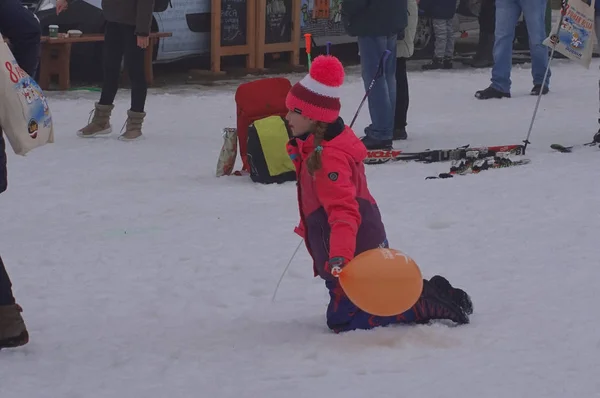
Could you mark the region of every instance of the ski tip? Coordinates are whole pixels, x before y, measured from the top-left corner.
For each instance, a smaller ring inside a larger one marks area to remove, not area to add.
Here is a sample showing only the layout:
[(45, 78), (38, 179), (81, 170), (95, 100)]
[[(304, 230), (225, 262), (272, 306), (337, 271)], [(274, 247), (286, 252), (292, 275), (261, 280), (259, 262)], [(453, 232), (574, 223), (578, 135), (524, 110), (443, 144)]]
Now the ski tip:
[(366, 159), (362, 162), (366, 165), (375, 165), (384, 164), (394, 159), (392, 158), (378, 158), (380, 159), (374, 158), (376, 159)]
[(562, 145), (558, 144), (553, 144), (550, 146), (552, 150), (553, 149), (563, 153), (568, 153), (572, 151), (572, 147), (566, 147)]
[(425, 178), (425, 180), (436, 179), (442, 179), (453, 178), (453, 175), (450, 173), (442, 173), (437, 176), (429, 176)]

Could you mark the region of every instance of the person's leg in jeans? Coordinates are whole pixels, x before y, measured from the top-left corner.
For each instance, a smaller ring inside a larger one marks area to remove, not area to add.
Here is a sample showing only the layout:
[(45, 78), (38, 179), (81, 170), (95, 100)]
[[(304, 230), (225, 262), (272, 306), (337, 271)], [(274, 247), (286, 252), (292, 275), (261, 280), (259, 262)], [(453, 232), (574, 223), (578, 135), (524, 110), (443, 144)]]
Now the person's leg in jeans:
[(147, 93), (147, 83), (145, 74), (144, 61), (145, 50), (137, 45), (137, 37), (135, 34), (135, 27), (131, 26), (124, 27), (125, 63), (131, 84), (131, 107), (128, 113), (125, 132), (119, 138), (120, 140), (129, 141), (135, 140), (142, 137), (142, 126), (145, 115), (144, 111)]
[(521, 12), (520, 0), (496, 0), (495, 42), (494, 45), (494, 65), (492, 69), (491, 87), (503, 93), (510, 93), (511, 83), (512, 55), (515, 30), (516, 25)]
[(546, 36), (547, 38), (550, 34), (552, 26), (552, 11), (551, 2), (547, 0), (546, 4), (545, 21), (545, 26)]
[(397, 58), (396, 71), (396, 100), (394, 124), (394, 139), (407, 139), (406, 127), (407, 125), (407, 115), (409, 104), (409, 90), (406, 63), (406, 58)]
[(38, 21), (33, 14), (28, 9), (24, 8), (20, 0), (0, 0), (0, 33), (9, 39), (11, 46), (11, 50), (19, 66), (29, 75), (34, 79), (38, 68), (41, 46), (40, 42), (41, 34), (41, 27)]
[[(520, 0), (521, 5), (526, 23), (528, 33), (532, 67), (532, 73), (534, 89), (532, 90), (532, 94), (538, 95), (542, 84), (549, 60), (548, 47), (541, 43), (546, 37), (545, 17), (546, 13), (546, 0)], [(544, 92), (545, 93), (549, 87), (551, 72), (548, 71)]]
[[(392, 53), (388, 58), (384, 66), (384, 73), (388, 75), (377, 79), (368, 97), (368, 106), (371, 119), (371, 124), (365, 128), (366, 137), (362, 140), (369, 149), (375, 149), (379, 147), (391, 147), (392, 138), (393, 134), (394, 114), (393, 102), (390, 95), (395, 89), (395, 42), (396, 35), (393, 39), (386, 37), (358, 37), (358, 43), (361, 61), (361, 72), (365, 90), (367, 90), (371, 82), (377, 73), (380, 59), (385, 50), (389, 49)], [(390, 81), (394, 81), (394, 88), (388, 87)], [(388, 48), (388, 43), (394, 42), (393, 48)], [(389, 77), (390, 73), (394, 77)]]

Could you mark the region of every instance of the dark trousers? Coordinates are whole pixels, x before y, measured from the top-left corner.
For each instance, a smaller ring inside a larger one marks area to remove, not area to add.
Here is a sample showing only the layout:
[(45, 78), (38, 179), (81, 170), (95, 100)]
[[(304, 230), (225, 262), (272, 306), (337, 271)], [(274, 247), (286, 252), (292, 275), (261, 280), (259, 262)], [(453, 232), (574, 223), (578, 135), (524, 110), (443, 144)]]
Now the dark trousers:
[(335, 281), (326, 281), (326, 286), (329, 290), (330, 300), (326, 315), (328, 328), (337, 333), (359, 329), (365, 330), (372, 329), (379, 326), (386, 326), (391, 324), (404, 323), (412, 323), (419, 320), (416, 312), (412, 308), (401, 314), (394, 316), (378, 316), (370, 314), (361, 310), (351, 302), (344, 292), (337, 280)]
[(478, 19), (480, 30), (483, 34), (487, 34), (494, 35), (495, 31), (495, 13), (496, 9), (495, 4), (495, 0), (483, 0), (481, 3), (481, 9), (479, 14)]
[(147, 94), (147, 85), (144, 66), (144, 49), (137, 46), (137, 39), (134, 26), (127, 25), (111, 22), (106, 23), (104, 47), (103, 70), (104, 76), (101, 97), (99, 103), (103, 105), (112, 105), (118, 90), (119, 81), (121, 73), (121, 65), (124, 57), (125, 64), (131, 85), (131, 110), (135, 112), (144, 112), (145, 103)]
[(0, 259), (0, 306), (7, 305), (11, 305), (15, 304), (15, 300), (12, 293), (12, 286), (11, 282), (4, 265), (1, 256)]
[(24, 7), (20, 0), (0, 0), (0, 33), (9, 39), (12, 53), (20, 67), (29, 75), (34, 79), (38, 67), (41, 48), (40, 37), (41, 39), (41, 27), (38, 21), (32, 13)]
[(397, 58), (396, 70), (395, 74), (396, 76), (396, 94), (395, 117), (394, 130), (405, 129), (407, 122), (407, 116), (409, 104), (409, 92), (407, 72), (406, 58)]

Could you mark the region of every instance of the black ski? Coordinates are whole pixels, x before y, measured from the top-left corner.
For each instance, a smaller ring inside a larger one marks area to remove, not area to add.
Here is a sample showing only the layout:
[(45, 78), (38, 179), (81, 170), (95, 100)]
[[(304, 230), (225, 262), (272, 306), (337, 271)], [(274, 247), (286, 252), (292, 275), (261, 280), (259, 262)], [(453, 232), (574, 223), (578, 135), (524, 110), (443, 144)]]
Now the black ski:
[(598, 145), (598, 143), (593, 141), (588, 143), (569, 146), (564, 146), (560, 144), (552, 144), (550, 147), (555, 150), (562, 153), (570, 153), (574, 150), (580, 149), (586, 147), (593, 147)]
[(525, 152), (523, 145), (512, 145), (495, 146), (471, 148), (467, 145), (453, 149), (426, 150), (421, 152), (405, 152), (399, 149), (383, 150), (368, 150), (367, 157), (364, 161), (365, 164), (381, 164), (390, 161), (417, 161), (427, 163), (441, 162), (462, 159), (466, 158), (468, 152), (477, 151), (480, 155), (493, 156), (497, 153), (507, 152), (513, 155), (521, 155)]

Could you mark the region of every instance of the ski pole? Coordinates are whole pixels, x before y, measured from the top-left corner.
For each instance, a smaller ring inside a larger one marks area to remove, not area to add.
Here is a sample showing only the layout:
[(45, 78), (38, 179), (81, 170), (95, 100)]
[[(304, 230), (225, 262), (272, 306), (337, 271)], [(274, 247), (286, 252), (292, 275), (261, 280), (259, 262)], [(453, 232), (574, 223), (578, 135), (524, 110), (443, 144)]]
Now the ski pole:
[(307, 55), (308, 65), (308, 69), (310, 70), (312, 60), (311, 59), (311, 47), (312, 43), (311, 38), (312, 35), (310, 33), (306, 33), (305, 35), (304, 33), (305, 43), (305, 50)]
[(550, 36), (550, 41), (552, 44), (551, 51), (548, 62), (545, 72), (532, 117), (530, 123), (527, 135), (525, 140), (523, 140), (524, 145), (523, 150), (523, 154), (525, 154), (527, 147), (530, 142), (529, 140), (533, 127), (543, 92), (544, 88), (546, 85), (547, 79), (549, 72), (551, 63), (553, 59), (556, 47), (559, 41), (559, 33), (561, 29), (563, 20), (566, 13), (568, 4), (568, 0), (561, 0), (561, 12), (559, 21), (557, 29), (555, 33)]
[(292, 255), (283, 272), (277, 284), (274, 292), (272, 298), (272, 302), (276, 301), (275, 300), (276, 295), (280, 285), (285, 275), (301, 245), (303, 241), (303, 239), (301, 239), (298, 245)]

